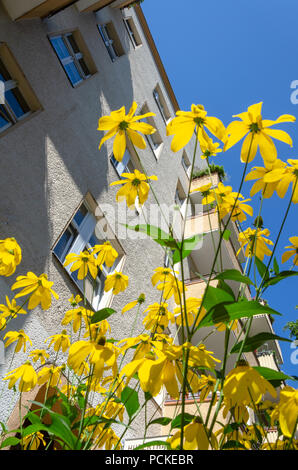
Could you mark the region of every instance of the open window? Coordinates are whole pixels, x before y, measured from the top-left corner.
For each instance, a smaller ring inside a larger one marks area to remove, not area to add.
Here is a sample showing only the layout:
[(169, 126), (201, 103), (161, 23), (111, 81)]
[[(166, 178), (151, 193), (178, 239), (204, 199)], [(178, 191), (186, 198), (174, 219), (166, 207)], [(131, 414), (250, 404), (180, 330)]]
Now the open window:
[(87, 48), (79, 31), (75, 29), (75, 31), (50, 36), (49, 39), (52, 46), (67, 76), (73, 87), (77, 86), (85, 80), (92, 76), (97, 71), (95, 65)]
[(0, 134), (21, 121), (42, 108), (35, 94), (29, 84), (16, 60), (8, 47), (5, 43), (0, 43), (0, 120)]
[(104, 284), (108, 274), (112, 274), (115, 270), (119, 272), (122, 268), (124, 260), (124, 252), (118, 241), (109, 229), (102, 227), (107, 227), (108, 223), (104, 220), (104, 215), (98, 216), (98, 207), (90, 195), (87, 195), (84, 201), (77, 210), (53, 248), (53, 252), (63, 266), (66, 256), (70, 253), (74, 253), (78, 254), (83, 251), (91, 249), (94, 245), (103, 244), (108, 239), (118, 253), (118, 257), (112, 267), (108, 267), (104, 264), (101, 270), (100, 268), (95, 280), (89, 273), (84, 281), (77, 279), (77, 271), (71, 273), (71, 264), (64, 268), (71, 278), (81, 293), (85, 294), (90, 306), (96, 309), (107, 306), (111, 299), (110, 293), (104, 293)]
[(154, 98), (160, 113), (165, 123), (166, 124), (167, 124), (171, 117), (171, 115), (161, 89), (159, 85), (157, 85), (153, 91), (153, 96)]
[(136, 48), (142, 44), (141, 38), (135, 25), (134, 20), (130, 17), (128, 17), (123, 19), (126, 29), (131, 41), (134, 48)]
[(109, 55), (113, 63), (115, 61), (125, 53), (121, 43), (118, 36), (117, 32), (112, 22), (101, 25), (98, 24), (98, 29), (106, 48)]

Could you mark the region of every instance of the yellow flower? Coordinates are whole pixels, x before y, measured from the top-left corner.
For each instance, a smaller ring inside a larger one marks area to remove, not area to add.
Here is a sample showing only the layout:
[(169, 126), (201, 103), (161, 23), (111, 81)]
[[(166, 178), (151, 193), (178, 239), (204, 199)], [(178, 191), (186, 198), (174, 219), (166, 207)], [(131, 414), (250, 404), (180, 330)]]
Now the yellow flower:
[(140, 294), (139, 298), (137, 300), (130, 302), (124, 307), (123, 308), (121, 313), (123, 314), (132, 309), (137, 305), (140, 305), (144, 303), (145, 301), (145, 294)]
[(42, 368), (38, 373), (38, 384), (41, 385), (45, 383), (47, 383), (49, 387), (54, 387), (58, 386), (61, 382), (61, 376), (62, 372), (65, 368), (65, 367), (64, 363), (62, 366), (56, 366), (52, 365), (48, 367), (47, 366)]
[(168, 303), (155, 303), (148, 306), (144, 311), (144, 313), (148, 312), (146, 316), (143, 321), (143, 323), (146, 329), (151, 331), (155, 333), (163, 333), (164, 329), (168, 327), (169, 322), (174, 323), (174, 317), (172, 313), (168, 309)]
[[(218, 449), (218, 444), (215, 436), (212, 432), (210, 437), (208, 438), (205, 428), (200, 417), (196, 417), (192, 422), (188, 424), (184, 427), (183, 440), (183, 450), (199, 450)], [(172, 449), (176, 449), (180, 446), (181, 436), (181, 430), (179, 430), (170, 438), (168, 440)]]
[(109, 290), (113, 289), (113, 294), (116, 295), (125, 290), (128, 286), (129, 280), (128, 276), (120, 272), (115, 272), (112, 274), (107, 276), (105, 283), (104, 290), (106, 292), (111, 291)]
[(83, 280), (87, 275), (89, 271), (94, 280), (97, 276), (98, 270), (98, 266), (95, 258), (93, 254), (85, 250), (78, 255), (74, 253), (68, 254), (65, 259), (64, 266), (66, 266), (73, 263), (70, 269), (71, 272), (78, 270), (77, 276), (78, 280)]
[(98, 266), (99, 266), (101, 270), (104, 263), (107, 267), (112, 267), (118, 255), (117, 251), (116, 251), (108, 240), (101, 245), (95, 245), (93, 248), (93, 252), (92, 250), (93, 255), (97, 255), (96, 258), (96, 262)]
[(246, 257), (250, 257), (255, 255), (261, 260), (263, 260), (265, 255), (271, 255), (271, 250), (266, 245), (275, 245), (272, 241), (264, 237), (270, 236), (270, 231), (267, 229), (260, 229), (262, 228), (254, 229), (248, 228), (244, 231), (239, 233), (238, 239), (241, 246), (237, 253), (238, 256), (242, 248), (246, 245), (245, 254)]
[(189, 142), (196, 128), (197, 131), (197, 137), (200, 143), (206, 143), (210, 138), (206, 132), (205, 127), (214, 135), (219, 139), (222, 140), (225, 134), (225, 129), (223, 123), (218, 118), (207, 116), (207, 112), (205, 110), (203, 105), (196, 105), (192, 104), (190, 112), (180, 111), (176, 111), (176, 116), (167, 126), (167, 136), (174, 135), (171, 145), (171, 149), (173, 152), (177, 152)]
[(273, 397), (276, 397), (276, 392), (272, 385), (253, 368), (248, 365), (245, 361), (239, 361), (239, 365), (228, 373), (225, 379), (223, 387), (224, 400), (229, 402), (229, 407), (235, 406), (240, 404), (248, 406), (252, 404), (252, 402), (256, 404), (262, 400), (262, 396), (268, 391)]
[(232, 211), (231, 218), (232, 221), (236, 221), (241, 222), (245, 221), (247, 218), (246, 214), (252, 217), (253, 213), (253, 208), (246, 203), (252, 199), (244, 199), (242, 195), (239, 193), (237, 201), (234, 199), (233, 203), (228, 202), (224, 202), (218, 205), (218, 209), (221, 220), (228, 214)]
[(0, 304), (0, 311), (6, 318), (10, 317), (12, 318), (16, 318), (18, 314), (26, 314), (27, 312), (22, 308), (16, 304), (16, 300), (14, 299), (13, 298), (11, 302), (7, 296), (6, 297), (6, 304), (8, 305), (2, 304)]
[(251, 172), (246, 175), (245, 181), (257, 180), (253, 185), (250, 192), (250, 196), (254, 196), (257, 192), (262, 191), (263, 198), (268, 198), (272, 197), (273, 193), (276, 189), (278, 184), (285, 172), (286, 163), (277, 158), (275, 162), (264, 167), (253, 167)]
[(174, 271), (170, 268), (163, 267), (159, 267), (154, 269), (155, 275), (154, 273), (151, 279), (153, 287), (154, 286), (159, 282), (163, 283), (167, 281), (171, 281), (175, 279), (175, 278), (174, 274), (178, 274), (178, 272)]
[(98, 128), (99, 131), (108, 131), (106, 135), (100, 141), (99, 150), (104, 142), (116, 135), (113, 146), (113, 153), (116, 160), (121, 162), (125, 152), (126, 146), (126, 140), (127, 136), (136, 147), (143, 149), (146, 147), (146, 143), (143, 137), (138, 132), (147, 135), (153, 134), (156, 130), (150, 125), (144, 122), (136, 122), (142, 119), (146, 118), (150, 116), (155, 116), (155, 114), (150, 112), (139, 116), (134, 116), (137, 108), (137, 103), (134, 101), (127, 115), (125, 113), (125, 108), (124, 106), (117, 110), (111, 112), (110, 116), (104, 116), (99, 119)]
[(202, 200), (202, 204), (205, 205), (211, 204), (211, 203), (215, 201), (215, 194), (213, 189), (211, 189), (212, 183), (208, 183), (208, 184), (200, 186), (199, 188), (196, 188), (190, 191), (191, 193), (196, 192), (201, 192), (202, 196), (203, 196)]
[(122, 179), (111, 183), (110, 186), (119, 185), (123, 185), (118, 191), (116, 195), (116, 201), (119, 202), (126, 200), (127, 205), (129, 209), (133, 209), (135, 205), (136, 198), (138, 198), (139, 204), (143, 205), (147, 199), (150, 187), (147, 181), (150, 179), (151, 180), (157, 181), (158, 177), (154, 175), (150, 176), (143, 174), (138, 170), (136, 168), (133, 173), (122, 173)]
[(298, 203), (298, 160), (288, 159), (287, 162), (291, 165), (286, 167), (285, 167), (284, 171), (281, 177), (281, 179), (278, 183), (276, 189), (278, 196), (282, 198), (284, 197), (287, 191), (290, 184), (292, 183), (293, 187), (292, 200), (293, 203)]
[(199, 380), (199, 385), (198, 389), (200, 392), (200, 401), (204, 401), (208, 396), (211, 393), (213, 393), (215, 387), (216, 381), (216, 379), (210, 375), (206, 376), (207, 375), (202, 375)]
[(215, 156), (219, 153), (223, 151), (221, 150), (223, 149), (219, 148), (220, 143), (214, 143), (211, 138), (208, 138), (208, 141), (203, 141), (200, 143), (200, 147), (202, 152), (201, 159), (205, 159), (210, 157), (211, 156)]
[(99, 322), (90, 324), (86, 330), (84, 337), (89, 337), (91, 340), (96, 341), (98, 337), (101, 337), (106, 335), (108, 331), (111, 332), (111, 328), (107, 320), (106, 319)]
[(214, 369), (216, 362), (220, 363), (221, 361), (213, 357), (213, 352), (206, 350), (205, 345), (201, 344), (197, 346), (194, 346), (190, 343), (187, 342), (182, 345), (183, 349), (188, 349), (189, 353), (189, 367), (205, 367), (209, 369)]
[[(198, 317), (198, 312), (201, 305), (202, 299), (200, 298), (190, 297), (186, 299), (186, 314), (184, 305), (175, 308), (174, 312), (177, 325), (182, 325), (182, 319), (185, 326), (186, 324), (186, 315), (187, 317), (187, 321), (189, 326), (193, 325), (193, 323), (197, 317), (196, 323), (196, 327), (205, 315), (207, 311), (203, 307)], [(182, 311), (183, 313), (183, 319), (182, 316)]]
[(2, 380), (9, 380), (8, 388), (11, 389), (16, 383), (20, 378), (19, 387), (19, 392), (27, 392), (34, 388), (37, 382), (37, 375), (34, 369), (28, 360), (26, 363), (15, 369), (9, 372)]
[(28, 450), (33, 451), (38, 449), (41, 443), (45, 448), (46, 444), (46, 441), (44, 440), (44, 436), (41, 432), (37, 431), (37, 432), (29, 434), (30, 435), (25, 436), (22, 440), (24, 450)]
[(67, 325), (72, 322), (72, 326), (73, 330), (75, 333), (81, 328), (82, 324), (82, 319), (83, 319), (86, 326), (89, 324), (88, 319), (92, 316), (94, 312), (83, 307), (78, 306), (78, 307), (71, 309), (66, 312), (64, 317), (61, 322), (62, 325)]
[(138, 359), (134, 359), (130, 362), (124, 366), (120, 374), (120, 378), (125, 375), (127, 378), (127, 384), (137, 371), (141, 387), (144, 392), (149, 392), (152, 396), (156, 396), (160, 391), (163, 384), (161, 378), (161, 374), (166, 358), (164, 355), (158, 357), (151, 351), (144, 356)]
[(5, 336), (4, 335), (4, 340), (7, 339), (7, 341), (5, 345), (5, 347), (7, 347), (14, 342), (17, 341), (17, 343), (15, 349), (15, 353), (19, 352), (23, 346), (23, 348), (24, 353), (26, 350), (26, 343), (29, 342), (32, 347), (32, 342), (28, 336), (22, 329), (18, 331), (13, 331), (7, 332)]
[(32, 293), (29, 298), (28, 307), (29, 311), (30, 310), (34, 309), (37, 305), (41, 304), (42, 309), (45, 310), (49, 309), (51, 305), (51, 293), (56, 299), (60, 299), (58, 295), (52, 288), (53, 282), (48, 281), (46, 274), (42, 274), (38, 277), (32, 272), (28, 272), (26, 276), (17, 276), (16, 281), (12, 286), (12, 290), (20, 288), (24, 289), (16, 295), (15, 298), (27, 295), (27, 294)]
[(297, 427), (298, 405), (298, 391), (291, 387), (285, 386), (280, 392), (280, 401), (277, 406), (277, 410), (279, 415), (279, 422), (281, 430), (284, 436), (291, 437)]
[(298, 237), (297, 236), (291, 237), (290, 236), (289, 240), (291, 243), (291, 245), (284, 248), (290, 250), (283, 253), (282, 258), (282, 263), (285, 263), (290, 257), (294, 256), (293, 263), (293, 264), (297, 266), (298, 264)]
[(6, 316), (2, 314), (0, 314), (0, 331), (4, 330), (5, 329), (7, 324), (6, 320)]
[(53, 347), (56, 352), (57, 352), (61, 349), (64, 353), (69, 348), (70, 344), (70, 340), (68, 335), (67, 334), (66, 330), (61, 330), (63, 331), (59, 334), (54, 335), (49, 337), (45, 340), (45, 344), (49, 339), (51, 339), (50, 343), (48, 345), (49, 349), (53, 343)]
[(40, 360), (41, 364), (45, 364), (46, 361), (49, 357), (49, 355), (45, 350), (41, 349), (37, 349), (35, 350), (34, 350), (29, 353), (29, 357), (31, 357), (33, 361), (34, 362), (38, 362), (36, 361)]
[(234, 121), (229, 124), (226, 130), (226, 141), (224, 147), (224, 151), (229, 149), (244, 137), (241, 152), (241, 162), (251, 162), (255, 157), (258, 147), (265, 164), (273, 164), (277, 157), (277, 152), (274, 144), (272, 138), (277, 139), (292, 146), (292, 139), (285, 131), (269, 128), (273, 125), (284, 122), (293, 122), (297, 119), (291, 115), (282, 115), (274, 121), (262, 119), (261, 110), (263, 102), (249, 106), (246, 112), (232, 116), (240, 118), (240, 121)]
[(80, 295), (76, 295), (75, 298), (73, 294), (70, 299), (68, 299), (72, 306), (74, 307), (76, 306), (83, 300)]
[(7, 238), (0, 241), (0, 275), (8, 277), (14, 273), (16, 269), (16, 266), (20, 264), (22, 257), (21, 249), (17, 242), (16, 242), (15, 238)]
[(102, 377), (103, 371), (111, 367), (116, 374), (117, 370), (117, 365), (116, 361), (119, 353), (118, 349), (111, 343), (107, 341), (105, 337), (101, 337), (94, 341), (86, 341), (82, 340), (76, 342), (71, 345), (69, 351), (68, 364), (76, 373), (88, 356), (88, 362), (94, 366), (93, 375), (99, 379)]

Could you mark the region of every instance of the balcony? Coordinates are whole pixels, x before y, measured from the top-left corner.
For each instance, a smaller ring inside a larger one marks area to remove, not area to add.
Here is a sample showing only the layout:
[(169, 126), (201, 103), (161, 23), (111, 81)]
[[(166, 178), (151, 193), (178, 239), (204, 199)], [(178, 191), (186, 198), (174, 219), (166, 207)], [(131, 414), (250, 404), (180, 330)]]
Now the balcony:
[(21, 0), (2, 0), (2, 3), (7, 12), (12, 20), (18, 20), (38, 18), (42, 18), (54, 13), (74, 3), (74, 0)]

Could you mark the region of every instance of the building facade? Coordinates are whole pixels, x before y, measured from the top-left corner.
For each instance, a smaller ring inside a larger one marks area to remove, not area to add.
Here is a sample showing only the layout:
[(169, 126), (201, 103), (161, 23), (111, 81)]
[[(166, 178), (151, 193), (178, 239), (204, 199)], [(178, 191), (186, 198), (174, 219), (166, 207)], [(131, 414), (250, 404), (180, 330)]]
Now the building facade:
[[(0, 100), (1, 206), (1, 239), (14, 236), (22, 247), (23, 259), (15, 274), (22, 275), (30, 271), (47, 274), (60, 298), (45, 312), (39, 309), (10, 323), (10, 330), (23, 328), (37, 348), (43, 348), (46, 337), (61, 331), (61, 321), (69, 305), (69, 296), (82, 293), (82, 283), (63, 264), (68, 253), (79, 252), (95, 243), (109, 240), (119, 253), (118, 261), (109, 272), (103, 270), (93, 284), (87, 280), (86, 288), (89, 304), (95, 309), (112, 306), (119, 313), (110, 321), (114, 338), (119, 339), (130, 333), (135, 318), (119, 314), (124, 305), (144, 293), (148, 305), (157, 301), (151, 282), (153, 269), (167, 264), (165, 250), (151, 240), (126, 230), (124, 224), (136, 224), (143, 220), (141, 210), (128, 211), (126, 205), (115, 203), (116, 190), (109, 185), (120, 178), (124, 171), (142, 170), (138, 157), (129, 144), (121, 164), (114, 159), (111, 141), (107, 141), (99, 152), (98, 146), (103, 134), (97, 131), (98, 119), (123, 106), (128, 110), (134, 100), (138, 105), (137, 113), (155, 112), (155, 116), (147, 119), (158, 131), (147, 138), (147, 148), (139, 152), (147, 174), (159, 177), (154, 185), (159, 201), (166, 207), (176, 207), (178, 220), (183, 224), (185, 216), (185, 198), (188, 191), (192, 145), (174, 155), (170, 150), (170, 139), (166, 135), (166, 124), (175, 114), (179, 107), (140, 6), (131, 7), (131, 1), (85, 0), (72, 1), (42, 0), (1, 0), (0, 5), (0, 80), (5, 83), (5, 101)], [(209, 234), (204, 238), (204, 250), (196, 250), (186, 263), (188, 295), (201, 297), (204, 288), (195, 273), (209, 274), (210, 268), (211, 233), (217, 238), (219, 230), (215, 217), (210, 228), (206, 213), (195, 213), (200, 203), (195, 192), (191, 201), (193, 210), (186, 222), (187, 237), (195, 234), (198, 226)], [(104, 280), (113, 270), (124, 272), (130, 279), (128, 290), (116, 297), (103, 291)], [(12, 427), (17, 419), (14, 413), (18, 397), (13, 391), (4, 389), (0, 401), (0, 421), (10, 419)], [(236, 253), (238, 249), (237, 227), (232, 226), (232, 238), (224, 246), (224, 268), (242, 268)], [(152, 413), (171, 415), (171, 398), (162, 396), (152, 401)], [(4, 376), (11, 367), (12, 351), (10, 347), (6, 352), (5, 364), (0, 365), (0, 376)], [(13, 280), (0, 278), (0, 293), (3, 303), (15, 276)], [(220, 358), (223, 343), (216, 338), (205, 345)], [(154, 196), (149, 193), (147, 218), (156, 217)], [(252, 365), (262, 364), (263, 355), (251, 354)], [(25, 356), (20, 353), (13, 363), (14, 368), (21, 364)], [(139, 427), (131, 437), (142, 435), (142, 422)], [(266, 315), (259, 320), (272, 328)], [(140, 323), (136, 328), (135, 335), (143, 330)], [(195, 180), (191, 185), (204, 184), (203, 180)], [(157, 435), (164, 431), (156, 428), (152, 431)], [(282, 360), (277, 342), (274, 347)], [(203, 160), (196, 165), (204, 166)]]

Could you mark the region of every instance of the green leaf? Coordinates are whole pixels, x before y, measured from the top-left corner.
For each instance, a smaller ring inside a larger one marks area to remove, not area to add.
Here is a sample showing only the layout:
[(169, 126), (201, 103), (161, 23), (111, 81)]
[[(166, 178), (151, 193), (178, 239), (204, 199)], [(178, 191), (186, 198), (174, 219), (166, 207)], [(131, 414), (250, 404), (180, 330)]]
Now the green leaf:
[(214, 287), (209, 285), (205, 294), (205, 298), (203, 304), (203, 305), (207, 311), (207, 312), (217, 305), (218, 304), (225, 302), (233, 302), (235, 301), (234, 296), (224, 290), (219, 288), (220, 287)]
[(258, 271), (262, 279), (264, 278), (266, 281), (269, 277), (269, 273), (265, 264), (256, 256), (255, 257), (255, 263)]
[[(182, 426), (182, 413), (178, 415), (172, 420), (171, 429), (177, 428), (181, 428)], [(192, 422), (195, 416), (191, 414), (187, 413), (184, 413), (184, 426)]]
[(138, 224), (135, 226), (131, 226), (126, 224), (122, 224), (124, 225), (129, 229), (137, 232), (141, 232), (148, 235), (150, 237), (157, 243), (162, 246), (166, 246), (170, 248), (176, 249), (178, 246), (176, 240), (170, 235), (158, 227), (152, 225), (146, 224)]
[[(253, 351), (257, 349), (263, 344), (268, 341), (273, 340), (286, 341), (291, 342), (291, 340), (286, 338), (281, 337), (277, 335), (271, 333), (263, 332), (251, 337), (248, 337), (245, 342), (245, 344), (242, 351), (244, 352), (248, 352)], [(243, 341), (240, 341), (240, 342), (234, 345), (230, 352), (232, 353), (236, 353), (240, 351), (241, 347), (242, 347)]]
[(203, 327), (212, 326), (218, 323), (224, 322), (228, 322), (242, 318), (246, 317), (248, 318), (260, 314), (270, 314), (281, 315), (280, 313), (274, 310), (267, 306), (263, 306), (263, 305), (256, 301), (251, 301), (243, 300), (236, 302), (227, 302), (227, 301), (213, 305), (209, 311), (201, 321), (197, 329)]
[(245, 276), (239, 271), (235, 269), (229, 269), (231, 270), (226, 270), (216, 276), (215, 279), (236, 281), (242, 283), (250, 285), (251, 285), (255, 284), (248, 278), (250, 277)]
[(279, 270), (279, 266), (277, 262), (276, 257), (274, 257), (273, 265), (275, 274), (278, 275), (280, 271)]
[(8, 437), (1, 443), (0, 448), (1, 449), (5, 448), (6, 447), (15, 446), (19, 444), (20, 441), (21, 440), (15, 437)]
[(227, 229), (223, 232), (222, 236), (224, 240), (228, 241), (230, 237), (231, 233), (231, 231)]
[(236, 300), (235, 297), (234, 293), (230, 286), (222, 280), (221, 281), (220, 279), (217, 287), (223, 290), (229, 294), (233, 300)]
[[(70, 423), (67, 417), (55, 412), (41, 403), (36, 401), (33, 401), (30, 403), (38, 405), (45, 411), (50, 414), (51, 420), (51, 424), (46, 426), (46, 431), (52, 434), (56, 437), (60, 438), (71, 450), (79, 450), (76, 446), (77, 438), (72, 432)], [(78, 442), (78, 446), (80, 447), (80, 442)]]
[(167, 448), (167, 449), (171, 449), (171, 447), (169, 443), (165, 441), (157, 440), (153, 441), (151, 441), (143, 444), (135, 448), (134, 451), (136, 450), (140, 450), (148, 447), (155, 446), (163, 446)]
[(265, 367), (257, 366), (254, 367), (254, 369), (267, 380), (275, 387), (279, 386), (281, 382), (285, 381), (286, 380), (298, 380), (298, 378), (294, 376), (289, 376), (280, 371), (277, 371), (273, 369)]
[(164, 426), (168, 425), (172, 420), (172, 418), (166, 417), (160, 417), (162, 418), (158, 418), (150, 422), (149, 422), (148, 426), (154, 424), (158, 424)]
[(185, 258), (194, 250), (198, 243), (203, 237), (206, 234), (197, 234), (193, 236), (184, 240), (183, 244), (183, 248), (181, 251), (181, 242), (177, 243), (178, 247), (179, 248), (175, 250), (173, 254), (173, 264), (175, 264), (181, 261)]
[(140, 406), (138, 397), (138, 393), (130, 387), (126, 386), (123, 390), (121, 394), (121, 400), (125, 407), (129, 417), (131, 418), (136, 412), (139, 408)]
[(112, 314), (116, 312), (114, 309), (108, 308), (104, 308), (100, 310), (95, 312), (91, 319), (91, 324), (96, 323), (104, 320), (111, 316)]
[(268, 286), (276, 284), (282, 280), (292, 276), (297, 276), (298, 274), (298, 272), (296, 271), (283, 271), (273, 277), (266, 279), (263, 284), (263, 287), (268, 287)]

